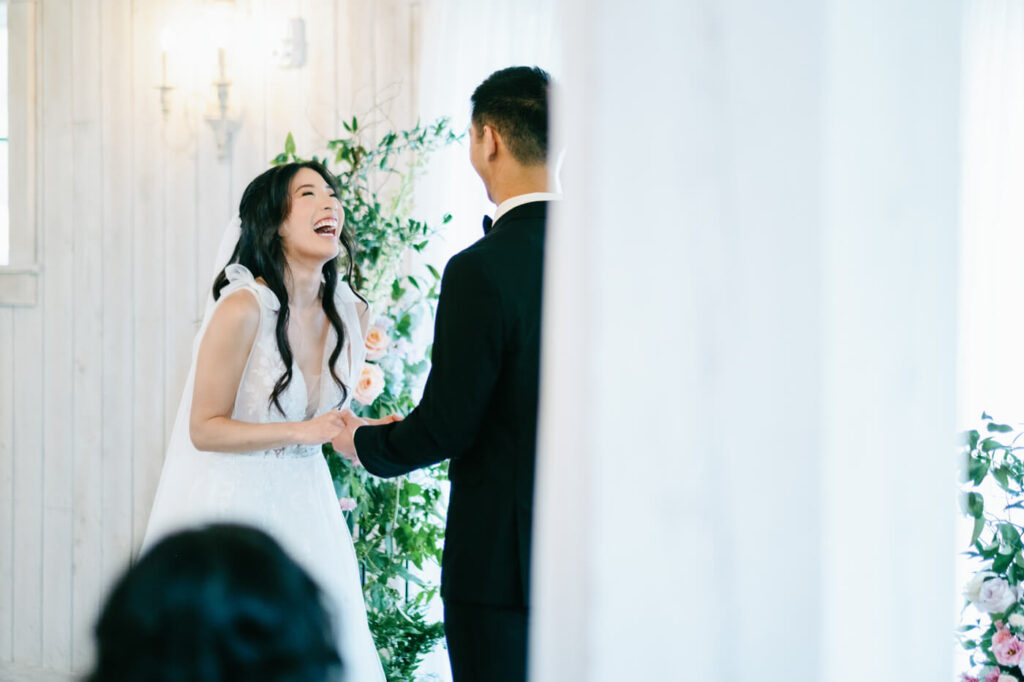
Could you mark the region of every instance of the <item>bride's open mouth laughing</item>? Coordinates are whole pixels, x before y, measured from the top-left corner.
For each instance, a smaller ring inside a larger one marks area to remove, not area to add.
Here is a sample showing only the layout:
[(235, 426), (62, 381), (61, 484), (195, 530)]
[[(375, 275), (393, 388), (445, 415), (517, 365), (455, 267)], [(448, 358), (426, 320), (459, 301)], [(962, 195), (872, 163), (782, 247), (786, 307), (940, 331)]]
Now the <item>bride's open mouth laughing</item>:
[(328, 238), (335, 238), (338, 232), (338, 219), (334, 217), (327, 217), (317, 221), (314, 225), (314, 231), (319, 235)]

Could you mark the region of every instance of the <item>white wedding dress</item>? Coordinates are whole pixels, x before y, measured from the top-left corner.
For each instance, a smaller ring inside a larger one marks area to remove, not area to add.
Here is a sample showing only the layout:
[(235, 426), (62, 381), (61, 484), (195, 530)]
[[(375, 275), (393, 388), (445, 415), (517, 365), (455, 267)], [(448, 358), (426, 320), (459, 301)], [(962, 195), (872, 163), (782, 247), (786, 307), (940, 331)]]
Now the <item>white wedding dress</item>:
[[(216, 304), (210, 305), (194, 344), (193, 359), (146, 532), (143, 550), (174, 530), (212, 522), (238, 522), (266, 530), (312, 575), (324, 592), (335, 620), (345, 682), (384, 681), (384, 673), (368, 627), (355, 550), (320, 446), (290, 446), (271, 450), (242, 453), (199, 452), (192, 444), (188, 429), (195, 368), (195, 355)], [(275, 295), (240, 264), (227, 265), (228, 285), (223, 289), (218, 303), (231, 296), (254, 296), (260, 305), (261, 320), (237, 393), (232, 419), (249, 422), (300, 421), (338, 407), (342, 394), (326, 366), (337, 337), (330, 327), (321, 368), (319, 404), (308, 406), (306, 379), (295, 362), (291, 382), (279, 398), (284, 414), (268, 401), (274, 385), (285, 369), (274, 336), (279, 304)], [(355, 295), (340, 281), (335, 301), (345, 329), (345, 344), (334, 369), (351, 392), (364, 360), (362, 322), (357, 313)]]

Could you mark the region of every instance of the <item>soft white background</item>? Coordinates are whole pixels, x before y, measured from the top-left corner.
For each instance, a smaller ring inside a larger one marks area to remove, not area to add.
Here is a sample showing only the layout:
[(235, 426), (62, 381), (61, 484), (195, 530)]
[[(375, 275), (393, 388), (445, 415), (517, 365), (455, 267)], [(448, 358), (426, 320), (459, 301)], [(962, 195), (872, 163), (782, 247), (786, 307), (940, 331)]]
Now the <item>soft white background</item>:
[[(1021, 266), (1024, 249), (1024, 88), (1024, 4), (1002, 0), (972, 0), (965, 7), (963, 78), (963, 161), (957, 419), (959, 429), (977, 428), (982, 411), (1018, 428), (1024, 427), (1024, 355), (1021, 341), (1024, 336), (1024, 273)], [(965, 584), (975, 565), (963, 558), (957, 563), (957, 585)], [(962, 519), (958, 528), (958, 551), (965, 548), (972, 526)], [(999, 489), (984, 491), (990, 504), (999, 499)], [(968, 655), (958, 649), (957, 663), (965, 667)]]
[[(333, 0), (238, 0), (251, 18), (305, 16), (311, 58), (302, 71), (279, 71), (258, 51), (231, 67), (245, 118), (230, 163), (219, 163), (202, 112), (208, 59), (170, 67), (181, 89), (165, 122), (156, 95), (160, 30), (190, 17), (202, 2), (38, 0), (40, 302), (32, 308), (0, 308), (0, 658), (67, 671), (89, 661), (88, 627), (105, 585), (135, 547), (145, 522), (216, 239), (245, 184), (278, 149), (288, 129), (307, 150), (340, 131), (340, 120), (366, 110), (372, 127), (448, 112), (465, 120), (471, 88), (501, 60), (539, 62), (559, 77), (555, 148), (566, 147), (566, 202), (551, 223), (535, 583), (534, 679), (898, 680), (950, 678), (955, 553), (950, 436), (956, 425), (956, 366), (962, 4), (954, 0), (858, 3), (553, 0), (547, 21), (541, 4)], [(458, 216), (446, 249), (472, 241), (487, 204), (459, 149), (441, 189), (421, 190)]]

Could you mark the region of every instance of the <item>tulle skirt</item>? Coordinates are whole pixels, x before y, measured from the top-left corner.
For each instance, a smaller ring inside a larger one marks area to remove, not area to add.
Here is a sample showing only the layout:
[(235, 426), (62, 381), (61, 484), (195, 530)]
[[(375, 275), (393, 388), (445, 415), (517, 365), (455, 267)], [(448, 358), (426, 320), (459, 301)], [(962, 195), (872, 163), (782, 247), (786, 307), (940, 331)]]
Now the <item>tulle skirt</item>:
[(357, 562), (350, 533), (340, 508), (326, 463), (318, 447), (309, 447), (302, 456), (295, 456), (296, 448), (290, 448), (287, 456), (272, 453), (224, 454), (192, 451), (165, 464), (147, 529), (144, 549), (172, 531), (212, 522), (235, 522), (257, 527), (274, 537), (295, 560), (307, 570), (322, 588), (335, 621), (346, 682), (385, 680), (379, 658), (368, 627)]

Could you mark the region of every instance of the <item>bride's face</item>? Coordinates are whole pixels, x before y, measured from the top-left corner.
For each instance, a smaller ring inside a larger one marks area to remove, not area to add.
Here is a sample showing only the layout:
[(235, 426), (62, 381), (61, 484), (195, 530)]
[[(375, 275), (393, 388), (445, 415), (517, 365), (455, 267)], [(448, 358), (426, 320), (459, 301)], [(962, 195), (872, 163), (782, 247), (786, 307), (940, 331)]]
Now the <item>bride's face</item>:
[(344, 222), (341, 208), (332, 188), (319, 173), (309, 168), (301, 168), (292, 179), (289, 187), (290, 211), (279, 229), (286, 258), (318, 261), (323, 264), (339, 255), (339, 235)]

